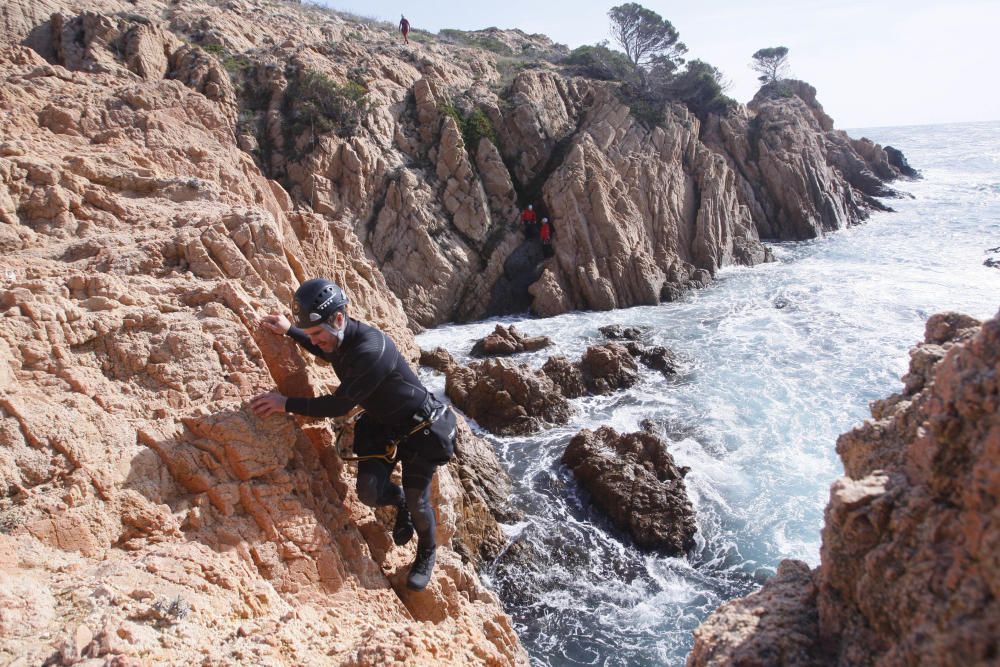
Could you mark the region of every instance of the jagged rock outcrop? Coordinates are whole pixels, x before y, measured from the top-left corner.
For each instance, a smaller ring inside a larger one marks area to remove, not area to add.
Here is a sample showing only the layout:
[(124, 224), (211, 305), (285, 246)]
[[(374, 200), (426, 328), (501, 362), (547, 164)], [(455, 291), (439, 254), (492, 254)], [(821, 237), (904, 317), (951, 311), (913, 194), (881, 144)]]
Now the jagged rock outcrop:
[(945, 665), (995, 665), (1000, 633), (1000, 563), (997, 559), (1000, 530), (997, 514), (1000, 498), (1000, 315), (982, 324), (966, 316), (948, 313), (929, 318), (924, 343), (913, 350), (903, 392), (872, 404), (872, 419), (842, 436), (836, 443), (847, 473), (833, 485), (825, 517), (820, 566), (810, 573), (804, 564), (786, 562), (760, 592), (723, 606), (695, 632), (695, 645), (687, 665), (773, 664), (812, 665), (940, 664)]
[(687, 469), (677, 467), (663, 440), (647, 430), (623, 435), (606, 425), (595, 432), (585, 429), (573, 438), (561, 458), (599, 508), (607, 514), (618, 528), (628, 532), (640, 547), (660, 550), (672, 555), (682, 554), (693, 547), (696, 528), (694, 510), (687, 496), (683, 479)]
[(617, 342), (588, 347), (579, 362), (572, 363), (562, 356), (551, 357), (544, 365), (542, 370), (560, 389), (567, 398), (575, 398), (586, 395), (602, 395), (630, 387), (638, 381), (639, 377), (637, 364), (628, 350)]
[(532, 433), (549, 424), (565, 424), (574, 410), (558, 388), (548, 376), (525, 365), (497, 359), (490, 359), (465, 366), (456, 365), (447, 373), (446, 395), (458, 408), (484, 428), (499, 435), (512, 435)]
[(649, 368), (659, 371), (665, 376), (670, 377), (676, 375), (679, 371), (679, 361), (672, 351), (662, 346), (650, 346), (643, 344), (641, 340), (646, 332), (646, 328), (636, 327), (628, 327), (621, 325), (609, 325), (598, 329), (609, 340), (620, 340), (632, 356)]
[[(519, 97), (512, 98), (515, 105), (531, 105), (536, 131), (531, 143), (543, 152), (528, 165), (523, 153), (520, 180), (545, 177), (541, 190), (555, 228), (555, 257), (546, 263), (544, 275), (530, 288), (535, 312), (548, 316), (574, 309), (608, 309), (659, 302), (671, 295), (671, 287), (689, 284), (699, 270), (711, 275), (721, 266), (735, 262), (754, 263), (766, 260), (766, 250), (760, 245), (746, 210), (740, 206), (732, 187), (734, 175), (723, 159), (699, 142), (699, 120), (681, 107), (670, 107), (663, 127), (648, 129), (637, 121), (609, 87), (577, 80), (570, 86), (561, 86), (555, 74), (530, 72), (519, 77)], [(523, 139), (531, 125), (521, 121), (516, 137)]]
[(1000, 247), (987, 249), (988, 256), (983, 263), (986, 266), (993, 268), (1000, 268)]
[(509, 523), (518, 520), (521, 516), (510, 504), (511, 481), (492, 448), (487, 442), (473, 434), (464, 420), (459, 420), (456, 442), (456, 461), (452, 466), (464, 491), (458, 499), (458, 517), (455, 535), (451, 546), (464, 558), (477, 566), (496, 557), (507, 545), (507, 538), (498, 524), (498, 520)]
[[(0, 442), (0, 526), (0, 595), (3, 605), (0, 657), (29, 664), (92, 658), (117, 663), (378, 664), (388, 656), (400, 662), (525, 663), (527, 658), (495, 597), (482, 587), (469, 560), (495, 551), (503, 536), (486, 506), (504, 494), (503, 477), (484, 445), (463, 431), (459, 461), (439, 470), (432, 492), (439, 517), (439, 568), (426, 592), (406, 591), (404, 578), (415, 547), (397, 548), (387, 535), (392, 512), (371, 512), (353, 494), (354, 471), (339, 460), (333, 447), (339, 425), (287, 417), (256, 418), (244, 405), (249, 396), (274, 387), (293, 396), (327, 392), (337, 384), (330, 370), (304, 357), (288, 340), (260, 330), (258, 316), (286, 308), (299, 281), (317, 274), (338, 280), (350, 295), (352, 314), (386, 329), (410, 359), (417, 355), (405, 314), (350, 226), (309, 210), (297, 210), (282, 187), (267, 178), (236, 142), (233, 110), (224, 92), (213, 100), (210, 76), (191, 84), (159, 75), (161, 62), (150, 55), (141, 75), (128, 68), (126, 51), (105, 66), (70, 70), (23, 46), (0, 49), (0, 216)], [(99, 38), (79, 44), (82, 61), (101, 62)], [(164, 56), (173, 68), (180, 48)]]
[(470, 354), (475, 357), (498, 356), (507, 356), (527, 351), (533, 351), (547, 347), (552, 344), (551, 339), (545, 336), (525, 336), (512, 325), (506, 328), (498, 324), (495, 328), (494, 332), (475, 342)]
[(740, 202), (748, 208), (761, 239), (796, 240), (812, 238), (867, 219), (870, 210), (888, 210), (877, 198), (897, 195), (883, 183), (901, 176), (913, 177), (901, 167), (898, 157), (891, 160), (886, 150), (866, 139), (853, 140), (845, 132), (833, 130), (833, 122), (816, 99), (816, 89), (802, 81), (784, 80), (763, 86), (745, 110), (710, 118), (703, 133), (704, 141), (724, 155), (736, 174), (735, 188)]
[[(880, 183), (904, 171), (899, 160), (876, 145), (837, 134), (807, 85), (783, 81), (792, 94), (760, 94), (749, 112), (701, 122), (681, 106), (670, 107), (662, 126), (650, 128), (636, 121), (612, 84), (579, 78), (548, 62), (565, 51), (543, 36), (510, 31), (453, 32), (403, 46), (389, 26), (351, 22), (323, 9), (253, 0), (159, 5), (112, 0), (14, 0), (2, 10), (3, 33), (70, 69), (152, 79), (168, 76), (202, 93), (222, 108), (241, 146), (269, 178), (282, 182), (296, 205), (349, 226), (378, 264), (391, 290), (401, 299), (410, 324), (418, 327), (530, 309), (544, 317), (577, 309), (608, 309), (675, 299), (681, 287), (704, 285), (721, 265), (765, 262), (769, 255), (757, 237), (803, 238), (856, 221), (888, 191)], [(547, 211), (556, 231), (555, 256), (547, 261), (518, 235), (518, 206), (532, 202)], [(539, 57), (506, 86), (504, 57)]]
[[(388, 331), (411, 360), (417, 356), (409, 328), (531, 307), (542, 315), (671, 299), (680, 286), (704, 285), (719, 266), (766, 257), (736, 186), (736, 170), (700, 140), (697, 120), (678, 107), (660, 129), (638, 126), (609, 85), (565, 77), (551, 64), (518, 74), (508, 90), (497, 54), (435, 40), (403, 47), (391, 29), (346, 20), (321, 8), (260, 0), (166, 3), (150, 0), (9, 0), (0, 7), (0, 251), (4, 255), (0, 287), (0, 428), (6, 444), (0, 468), (12, 494), (0, 502), (4, 609), (1, 655), (31, 663), (82, 658), (163, 663), (525, 663), (511, 624), (467, 562), (494, 552), (502, 536), (486, 508), (503, 496), (502, 478), (479, 440), (463, 438), (458, 462), (440, 470), (434, 489), (443, 546), (432, 587), (420, 595), (406, 591), (402, 581), (413, 547), (397, 548), (385, 536), (391, 515), (368, 510), (353, 497), (353, 471), (340, 463), (331, 446), (341, 425), (250, 417), (245, 399), (273, 386), (298, 396), (326, 392), (337, 384), (332, 374), (255, 325), (260, 314), (285, 307), (300, 280), (323, 274), (346, 287), (353, 314)], [(545, 262), (520, 237), (515, 214), (528, 198), (546, 206), (556, 226), (557, 256)], [(565, 420), (568, 408), (543, 376), (531, 381), (499, 378), (538, 387), (549, 401), (545, 421)], [(545, 51), (556, 47), (523, 34), (509, 43)], [(508, 410), (533, 429), (541, 423), (512, 400)]]
[(420, 365), (428, 367), (443, 373), (447, 373), (452, 368), (458, 364), (451, 354), (444, 347), (438, 347), (431, 351), (421, 350), (420, 359)]

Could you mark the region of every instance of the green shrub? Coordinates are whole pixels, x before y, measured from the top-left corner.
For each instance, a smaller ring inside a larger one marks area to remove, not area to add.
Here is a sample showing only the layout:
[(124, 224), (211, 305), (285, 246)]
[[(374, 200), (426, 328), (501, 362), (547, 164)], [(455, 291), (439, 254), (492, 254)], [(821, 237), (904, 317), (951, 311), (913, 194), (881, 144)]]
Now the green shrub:
[(289, 114), (291, 131), (297, 135), (307, 130), (313, 131), (314, 136), (336, 131), (339, 136), (348, 137), (355, 134), (370, 107), (367, 98), (367, 89), (354, 81), (339, 85), (322, 73), (314, 71), (302, 71), (292, 82), (287, 93), (291, 108)]
[(481, 109), (477, 108), (466, 118), (462, 128), (463, 136), (468, 150), (475, 150), (478, 146), (480, 139), (484, 137), (488, 139), (495, 144), (497, 143), (496, 134), (495, 130), (488, 116)]
[(205, 51), (213, 55), (222, 57), (226, 53), (226, 49), (222, 45), (218, 44), (208, 44), (200, 46)]
[(411, 29), (409, 33), (408, 38), (412, 41), (425, 44), (429, 43), (433, 43), (435, 39), (433, 34), (422, 30)]
[(247, 57), (240, 55), (228, 55), (222, 58), (222, 65), (232, 76), (246, 71), (252, 68), (252, 63)]
[(636, 72), (636, 68), (624, 53), (612, 50), (603, 45), (599, 44), (591, 46), (585, 45), (575, 49), (563, 60), (561, 64), (571, 66), (576, 74), (596, 79), (610, 81), (624, 81), (634, 78)]
[(497, 143), (496, 132), (489, 118), (481, 109), (477, 108), (467, 115), (463, 113), (451, 103), (446, 103), (439, 108), (442, 113), (453, 118), (463, 138), (467, 151), (474, 151), (478, 146), (480, 139), (485, 137), (495, 144)]
[(709, 64), (699, 60), (691, 60), (681, 73), (673, 77), (666, 85), (667, 98), (682, 102), (698, 117), (704, 119), (710, 113), (722, 114), (737, 105), (736, 101), (724, 94), (721, 71)]

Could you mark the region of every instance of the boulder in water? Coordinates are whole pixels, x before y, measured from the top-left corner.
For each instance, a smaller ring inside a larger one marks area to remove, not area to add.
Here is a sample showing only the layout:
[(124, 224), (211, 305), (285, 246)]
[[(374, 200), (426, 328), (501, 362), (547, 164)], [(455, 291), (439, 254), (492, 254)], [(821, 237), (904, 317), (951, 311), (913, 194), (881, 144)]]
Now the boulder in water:
[(558, 386), (566, 397), (574, 398), (586, 395), (605, 394), (634, 385), (638, 380), (638, 366), (626, 347), (618, 343), (609, 343), (588, 348), (580, 361), (576, 363), (569, 362), (565, 357), (559, 356), (550, 358), (541, 370)]
[(883, 147), (888, 159), (889, 164), (896, 168), (903, 176), (913, 179), (917, 179), (921, 177), (919, 172), (911, 166), (909, 164), (904, 154), (898, 149), (888, 145)]
[(696, 528), (694, 510), (687, 496), (683, 479), (686, 469), (677, 467), (664, 441), (648, 430), (622, 435), (606, 425), (595, 432), (585, 429), (573, 438), (561, 459), (573, 472), (579, 482), (590, 494), (595, 504), (608, 515), (616, 526), (629, 533), (640, 547), (661, 550), (671, 555), (680, 555), (693, 547)]
[(640, 362), (651, 369), (659, 371), (666, 376), (675, 376), (679, 371), (678, 361), (675, 354), (667, 348), (662, 346), (646, 346), (630, 340), (625, 345), (626, 349)]
[(641, 340), (643, 336), (649, 333), (649, 327), (636, 327), (617, 324), (613, 325), (609, 325), (599, 328), (600, 333), (610, 340), (624, 340), (637, 341)]
[(455, 405), (485, 428), (498, 435), (521, 435), (535, 432), (547, 424), (565, 424), (574, 410), (554, 382), (542, 372), (534, 370), (524, 364), (514, 364), (501, 360), (486, 360), (465, 366), (456, 366), (447, 374), (446, 393)]
[(497, 323), (494, 332), (477, 341), (474, 345), (471, 352), (472, 356), (479, 357), (510, 355), (522, 352), (538, 350), (552, 345), (551, 339), (545, 336), (525, 336), (512, 325), (506, 328)]
[(419, 365), (428, 367), (443, 373), (447, 373), (451, 368), (457, 365), (457, 363), (450, 353), (444, 347), (438, 347), (431, 351), (421, 350)]

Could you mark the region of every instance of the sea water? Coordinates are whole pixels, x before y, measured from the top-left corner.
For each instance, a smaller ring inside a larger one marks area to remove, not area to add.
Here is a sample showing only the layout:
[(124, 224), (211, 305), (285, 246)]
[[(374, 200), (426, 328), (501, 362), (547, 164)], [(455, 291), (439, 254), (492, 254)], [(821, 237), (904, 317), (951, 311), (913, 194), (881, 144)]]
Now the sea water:
[[(538, 368), (555, 353), (578, 360), (588, 346), (605, 341), (597, 328), (611, 324), (648, 327), (647, 343), (669, 347), (681, 358), (681, 374), (671, 379), (646, 368), (638, 385), (610, 396), (576, 399), (572, 422), (528, 437), (496, 437), (480, 431), (494, 446), (514, 483), (513, 502), (524, 518), (505, 528), (514, 547), (483, 570), (484, 581), (498, 593), (535, 665), (683, 665), (692, 645), (691, 631), (724, 601), (755, 591), (787, 557), (818, 565), (824, 509), (832, 482), (844, 471), (835, 451), (836, 437), (869, 417), (869, 402), (900, 390), (910, 348), (922, 339), (926, 318), (949, 309), (988, 319), (1000, 309), (1000, 270), (983, 266), (989, 249), (1000, 246), (1000, 122), (850, 131), (902, 150), (924, 179), (894, 185), (909, 196), (886, 201), (896, 212), (874, 214), (866, 223), (808, 242), (772, 244), (777, 261), (754, 268), (725, 268), (709, 288), (688, 292), (680, 302), (608, 312), (573, 313), (549, 319), (514, 317), (426, 331), (417, 338), (423, 349), (443, 346), (464, 364), (474, 341), (492, 331), (496, 323), (514, 324), (526, 335), (550, 335), (555, 346), (514, 358)], [(639, 550), (596, 509), (559, 460), (567, 444), (580, 429), (609, 425), (621, 432), (637, 430), (648, 419), (666, 439), (677, 464), (690, 467), (685, 484), (697, 514), (697, 547), (686, 557), (667, 557)], [(444, 377), (424, 368), (424, 379), (441, 392)]]

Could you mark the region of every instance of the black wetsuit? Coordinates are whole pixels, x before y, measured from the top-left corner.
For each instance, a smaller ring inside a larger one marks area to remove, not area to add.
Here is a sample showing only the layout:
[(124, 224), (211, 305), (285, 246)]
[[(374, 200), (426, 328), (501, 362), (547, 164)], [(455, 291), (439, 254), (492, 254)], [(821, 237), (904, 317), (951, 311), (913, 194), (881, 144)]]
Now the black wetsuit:
[[(354, 450), (359, 455), (383, 453), (387, 441), (405, 434), (416, 422), (413, 417), (425, 404), (430, 395), (388, 336), (379, 330), (349, 318), (342, 341), (334, 352), (328, 353), (313, 344), (301, 328), (292, 327), (287, 334), (312, 354), (331, 362), (341, 384), (333, 394), (312, 398), (287, 398), (286, 412), (315, 417), (335, 417), (345, 415), (359, 403), (366, 411), (356, 427)], [(434, 547), (435, 517), (430, 501), (430, 485), (437, 465), (408, 450), (405, 442), (400, 446), (403, 489), (389, 481), (394, 465), (378, 458), (359, 462), (357, 485), (358, 498), (368, 506), (405, 505), (410, 510), (421, 548)]]

